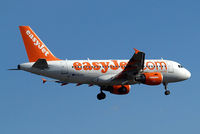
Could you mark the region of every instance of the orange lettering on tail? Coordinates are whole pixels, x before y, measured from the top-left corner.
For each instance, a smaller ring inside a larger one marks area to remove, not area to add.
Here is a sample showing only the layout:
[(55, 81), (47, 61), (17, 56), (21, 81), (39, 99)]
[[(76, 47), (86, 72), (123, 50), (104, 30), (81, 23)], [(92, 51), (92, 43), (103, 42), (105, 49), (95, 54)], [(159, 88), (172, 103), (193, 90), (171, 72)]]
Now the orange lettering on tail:
[(61, 60), (57, 58), (51, 53), (51, 52), (39, 38), (29, 26), (19, 26), (20, 31), (22, 36), (27, 53), (28, 57), (30, 62), (34, 62), (38, 60), (40, 58), (46, 59), (48, 61)]

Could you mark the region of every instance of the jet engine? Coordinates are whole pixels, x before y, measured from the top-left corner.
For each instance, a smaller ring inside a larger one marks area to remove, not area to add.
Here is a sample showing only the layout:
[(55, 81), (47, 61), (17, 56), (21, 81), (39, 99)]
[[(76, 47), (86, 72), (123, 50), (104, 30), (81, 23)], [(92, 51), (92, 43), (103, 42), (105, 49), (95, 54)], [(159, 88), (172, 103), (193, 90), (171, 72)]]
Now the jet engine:
[(144, 73), (140, 75), (135, 78), (136, 81), (147, 85), (158, 85), (162, 83), (163, 81), (163, 75), (159, 72), (151, 72), (149, 73)]
[(113, 85), (115, 86), (110, 86), (108, 87), (108, 91), (110, 91), (110, 93), (120, 95), (128, 94), (130, 90), (130, 85)]

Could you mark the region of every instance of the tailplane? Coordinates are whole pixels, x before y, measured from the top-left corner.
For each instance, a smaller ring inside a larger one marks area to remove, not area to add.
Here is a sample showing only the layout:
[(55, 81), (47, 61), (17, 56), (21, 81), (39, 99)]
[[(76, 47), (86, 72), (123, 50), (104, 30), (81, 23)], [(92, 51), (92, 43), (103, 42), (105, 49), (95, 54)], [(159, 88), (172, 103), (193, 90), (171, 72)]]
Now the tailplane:
[(50, 61), (61, 60), (57, 58), (56, 58), (46, 46), (39, 38), (29, 26), (19, 26), (20, 31), (23, 39), (26, 50), (29, 60), (29, 62), (35, 62), (39, 59), (46, 59), (46, 61)]

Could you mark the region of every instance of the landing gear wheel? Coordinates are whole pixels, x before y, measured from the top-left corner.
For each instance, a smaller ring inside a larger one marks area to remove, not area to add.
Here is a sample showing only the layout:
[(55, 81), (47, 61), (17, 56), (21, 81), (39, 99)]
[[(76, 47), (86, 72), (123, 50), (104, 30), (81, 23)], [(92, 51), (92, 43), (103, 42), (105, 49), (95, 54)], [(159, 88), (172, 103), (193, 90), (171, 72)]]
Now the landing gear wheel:
[(165, 95), (169, 95), (170, 93), (169, 89), (168, 91), (167, 88), (168, 83), (163, 83), (163, 84), (165, 88)]
[(98, 94), (97, 95), (97, 99), (100, 100), (105, 99), (106, 95), (106, 94), (102, 92)]
[(169, 95), (170, 93), (169, 89), (168, 91), (167, 89), (165, 92), (165, 95)]

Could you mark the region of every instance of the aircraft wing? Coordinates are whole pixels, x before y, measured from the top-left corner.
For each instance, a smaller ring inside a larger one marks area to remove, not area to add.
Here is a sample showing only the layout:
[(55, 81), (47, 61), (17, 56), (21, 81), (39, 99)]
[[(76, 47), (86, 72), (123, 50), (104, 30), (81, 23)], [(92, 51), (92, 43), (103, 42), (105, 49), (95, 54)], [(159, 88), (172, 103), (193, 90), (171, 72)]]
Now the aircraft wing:
[(117, 75), (115, 77), (113, 80), (119, 79), (132, 80), (134, 79), (132, 78), (136, 78), (135, 77), (144, 67), (145, 54), (144, 52), (140, 52), (140, 51), (134, 48), (135, 52), (134, 54), (127, 64), (124, 70)]

